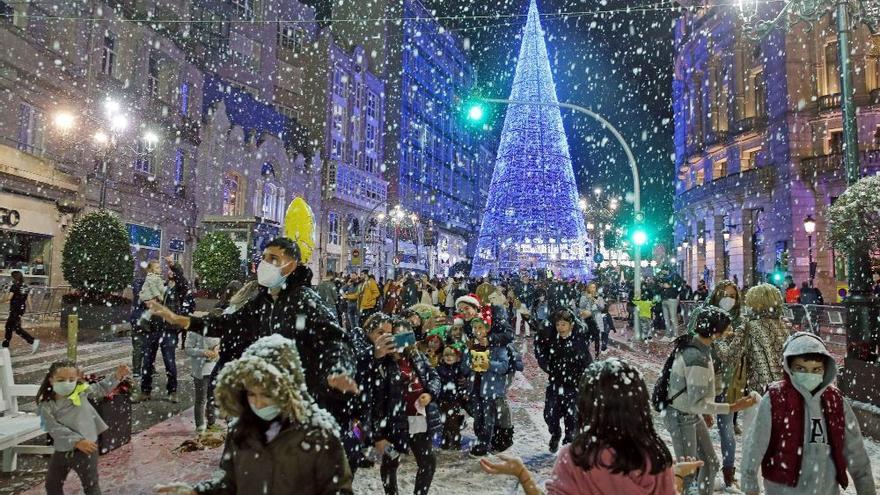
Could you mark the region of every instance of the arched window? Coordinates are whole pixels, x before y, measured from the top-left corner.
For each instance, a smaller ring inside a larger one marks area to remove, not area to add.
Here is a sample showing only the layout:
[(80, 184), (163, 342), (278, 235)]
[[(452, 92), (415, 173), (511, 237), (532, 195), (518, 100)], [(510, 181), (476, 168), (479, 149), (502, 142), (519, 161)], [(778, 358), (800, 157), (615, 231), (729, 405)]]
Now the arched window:
[(222, 188), (223, 194), (222, 214), (225, 216), (236, 216), (240, 214), (240, 210), (239, 206), (241, 193), (240, 188), (240, 178), (237, 174), (229, 172), (224, 175)]
[(331, 211), (328, 215), (328, 244), (333, 245), (340, 245), (340, 237), (339, 222), (338, 215)]
[(268, 182), (264, 184), (262, 194), (263, 194), (262, 209), (262, 215), (264, 219), (277, 221), (278, 199), (278, 188), (273, 184)]
[(838, 46), (837, 40), (826, 44), (824, 54), (825, 77), (826, 89), (826, 95), (833, 95), (839, 93), (840, 77), (839, 67)]

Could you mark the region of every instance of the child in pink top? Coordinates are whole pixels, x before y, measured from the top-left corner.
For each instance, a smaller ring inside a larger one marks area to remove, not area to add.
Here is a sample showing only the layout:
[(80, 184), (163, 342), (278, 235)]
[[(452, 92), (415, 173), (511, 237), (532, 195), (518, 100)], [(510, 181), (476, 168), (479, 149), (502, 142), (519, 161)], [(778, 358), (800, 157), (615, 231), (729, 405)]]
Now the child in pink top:
[[(579, 433), (570, 444), (561, 448), (551, 477), (546, 484), (547, 493), (553, 495), (576, 495), (580, 494), (601, 495), (674, 495), (680, 491), (681, 477), (697, 469), (701, 462), (683, 462), (675, 465), (669, 450), (655, 430), (646, 385), (637, 369), (625, 362), (615, 358), (593, 363), (582, 376), (577, 400)], [(491, 474), (509, 474), (517, 476), (527, 495), (534, 495), (542, 493), (520, 459), (499, 456), (503, 462), (493, 463), (485, 459), (479, 461), (483, 470)]]

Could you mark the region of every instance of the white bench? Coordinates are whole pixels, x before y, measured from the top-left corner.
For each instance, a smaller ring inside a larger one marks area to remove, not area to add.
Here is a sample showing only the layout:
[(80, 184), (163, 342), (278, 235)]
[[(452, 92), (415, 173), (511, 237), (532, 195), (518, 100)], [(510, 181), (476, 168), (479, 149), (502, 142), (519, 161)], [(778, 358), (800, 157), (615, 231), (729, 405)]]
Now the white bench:
[(29, 385), (15, 384), (13, 374), (11, 358), (8, 348), (0, 348), (0, 415), (0, 451), (2, 451), (2, 472), (15, 472), (18, 454), (51, 454), (53, 450), (52, 446), (40, 445), (21, 445), (25, 442), (45, 434), (41, 426), (40, 417), (36, 414), (19, 411), (17, 397), (33, 397), (37, 395), (39, 385)]

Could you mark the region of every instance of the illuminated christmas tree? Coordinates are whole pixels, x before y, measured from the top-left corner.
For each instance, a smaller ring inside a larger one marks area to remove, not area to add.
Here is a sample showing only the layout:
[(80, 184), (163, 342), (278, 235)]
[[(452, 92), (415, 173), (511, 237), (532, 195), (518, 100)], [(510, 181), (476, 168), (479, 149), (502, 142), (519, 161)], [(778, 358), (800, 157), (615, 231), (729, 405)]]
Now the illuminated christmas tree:
[[(472, 270), (473, 277), (515, 272), (521, 269), (549, 269), (560, 276), (583, 278), (589, 273), (585, 247), (586, 234), (567, 141), (559, 109), (555, 106), (510, 104), (507, 110)], [(536, 2), (531, 0), (509, 100), (529, 102), (557, 102), (556, 92)]]

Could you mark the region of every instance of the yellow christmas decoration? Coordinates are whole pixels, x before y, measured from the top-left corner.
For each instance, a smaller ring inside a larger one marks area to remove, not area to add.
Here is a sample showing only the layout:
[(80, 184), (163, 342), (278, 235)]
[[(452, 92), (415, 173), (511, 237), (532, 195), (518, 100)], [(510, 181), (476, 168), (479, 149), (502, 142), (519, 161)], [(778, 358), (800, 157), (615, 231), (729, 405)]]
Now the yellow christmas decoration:
[(287, 209), (284, 222), (284, 233), (285, 237), (294, 240), (298, 245), (300, 249), (303, 263), (307, 263), (310, 257), (316, 243), (315, 236), (316, 231), (314, 215), (311, 208), (302, 197), (297, 197), (290, 204)]

